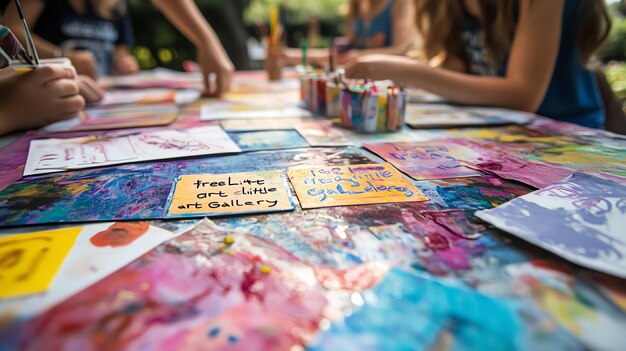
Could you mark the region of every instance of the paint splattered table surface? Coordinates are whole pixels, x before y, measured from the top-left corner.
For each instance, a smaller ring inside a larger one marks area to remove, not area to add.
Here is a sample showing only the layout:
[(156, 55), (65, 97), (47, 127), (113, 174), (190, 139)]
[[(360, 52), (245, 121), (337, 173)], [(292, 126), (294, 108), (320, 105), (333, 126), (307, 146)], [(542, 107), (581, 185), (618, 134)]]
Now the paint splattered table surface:
[[(31, 131), (2, 150), (0, 169), (0, 218), (4, 233), (28, 232), (94, 222), (149, 221), (152, 227), (180, 234), (40, 314), (28, 317), (19, 313), (2, 315), (0, 349), (108, 350), (113, 349), (303, 350), (528, 349), (620, 349), (626, 339), (626, 281), (578, 266), (477, 219), (475, 212), (498, 206), (578, 171), (624, 184), (626, 173), (626, 142), (616, 136), (538, 117), (530, 125), (472, 129), (402, 130), (396, 133), (359, 135), (339, 128), (353, 146), (309, 146), (296, 134), (267, 137), (236, 135), (252, 146), (237, 154), (144, 162), (21, 178), (30, 140), (47, 136)], [(187, 174), (217, 174), (279, 170), (307, 166), (354, 167), (388, 161), (406, 174), (402, 176), (429, 200), (301, 209), (293, 183), (287, 182), (296, 209), (288, 212), (179, 220), (164, 219), (165, 205), (174, 177)], [(439, 171), (425, 179), (407, 176), (419, 174), (425, 163), (415, 156), (441, 149), (442, 145), (465, 153), (444, 156), (435, 168)], [(188, 108), (170, 129), (218, 124), (199, 120), (197, 104)], [(592, 238), (597, 256), (612, 250), (598, 238)], [(564, 239), (559, 245), (580, 251), (588, 248)], [(72, 137), (86, 134), (74, 132), (54, 136)], [(311, 119), (313, 123), (327, 124), (323, 119)]]

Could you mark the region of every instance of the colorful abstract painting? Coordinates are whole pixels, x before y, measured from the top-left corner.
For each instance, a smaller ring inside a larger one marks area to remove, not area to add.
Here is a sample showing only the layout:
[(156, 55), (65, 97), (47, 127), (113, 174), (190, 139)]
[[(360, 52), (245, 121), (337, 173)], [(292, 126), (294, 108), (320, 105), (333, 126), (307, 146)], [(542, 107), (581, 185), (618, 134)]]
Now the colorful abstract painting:
[(182, 174), (223, 173), (263, 171), (313, 164), (337, 166), (372, 163), (372, 156), (363, 150), (352, 148), (326, 148), (324, 149), (306, 149), (278, 150), (271, 152), (250, 153), (189, 159), (119, 165), (112, 167), (80, 170), (36, 177), (30, 177), (17, 182), (0, 193), (0, 226), (71, 222), (157, 219), (164, 218), (166, 200), (170, 192), (173, 179)]
[(626, 203), (626, 187), (615, 182), (580, 173), (576, 173), (570, 177), (493, 209), (476, 212), (477, 216), (499, 228), (583, 266), (621, 277), (626, 279)]

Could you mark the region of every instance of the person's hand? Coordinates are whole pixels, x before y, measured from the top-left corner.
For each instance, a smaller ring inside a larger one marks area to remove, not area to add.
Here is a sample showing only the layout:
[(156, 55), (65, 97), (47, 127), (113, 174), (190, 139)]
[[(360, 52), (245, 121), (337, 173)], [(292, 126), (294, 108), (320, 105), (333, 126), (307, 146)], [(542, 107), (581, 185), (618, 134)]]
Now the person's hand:
[(0, 134), (8, 133), (14, 131), (23, 129), (38, 128), (54, 122), (71, 118), (77, 115), (84, 106), (86, 101), (79, 95), (79, 84), (73, 77), (73, 73), (66, 68), (51, 66), (44, 66), (24, 74), (11, 74), (0, 80)]
[(72, 65), (76, 68), (77, 74), (81, 75), (80, 74), (88, 76), (96, 81), (98, 77), (98, 72), (97, 63), (95, 58), (91, 52), (84, 50), (78, 50), (74, 51), (65, 52), (66, 57), (68, 57), (72, 63)]
[(106, 91), (99, 86), (96, 82), (88, 76), (84, 75), (78, 75), (77, 79), (79, 84), (80, 91), (80, 95), (88, 102), (95, 102), (99, 101), (103, 99)]
[[(210, 50), (204, 49), (200, 49), (198, 52), (198, 63), (202, 69), (206, 92), (207, 95), (214, 96), (220, 96), (225, 92), (230, 89), (230, 86), (234, 70), (234, 66), (228, 57), (224, 54), (215, 53)], [(214, 73), (216, 78), (215, 85), (212, 88), (210, 77)]]
[(337, 55), (336, 56), (337, 64), (340, 65), (345, 65), (352, 62), (357, 59), (360, 55), (360, 52), (357, 50), (349, 50)]
[(346, 77), (354, 79), (363, 79), (382, 80), (391, 79), (397, 84), (402, 85), (405, 80), (404, 74), (407, 67), (420, 64), (414, 60), (404, 57), (392, 55), (369, 55), (356, 58), (347, 63), (346, 68)]
[(139, 65), (135, 57), (129, 54), (124, 53), (114, 54), (114, 60), (113, 65), (114, 63), (115, 71), (119, 74), (124, 75), (128, 75), (133, 74), (139, 71)]

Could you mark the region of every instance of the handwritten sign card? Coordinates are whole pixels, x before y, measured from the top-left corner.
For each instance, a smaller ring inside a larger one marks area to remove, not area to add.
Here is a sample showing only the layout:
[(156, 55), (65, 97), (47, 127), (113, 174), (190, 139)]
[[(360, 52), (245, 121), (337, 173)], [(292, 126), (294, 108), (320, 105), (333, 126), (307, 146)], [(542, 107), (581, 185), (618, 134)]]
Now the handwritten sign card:
[(74, 243), (82, 227), (64, 229), (6, 236), (0, 237), (0, 298), (10, 298), (30, 294), (45, 292)]
[(185, 216), (211, 216), (231, 214), (268, 212), (293, 210), (294, 206), (291, 200), (282, 171), (278, 170), (266, 171), (226, 174), (205, 174), (183, 175), (176, 178), (172, 191), (168, 199), (167, 215), (176, 217)]
[(391, 163), (400, 170), (416, 180), (435, 179), (479, 176), (480, 173), (465, 166), (463, 163), (472, 161), (479, 157), (479, 154), (468, 148), (460, 145), (457, 145), (445, 140), (433, 140), (433, 141), (410, 143), (406, 142), (375, 144), (368, 144), (363, 146), (376, 154), (385, 160)]
[(336, 167), (330, 166), (321, 166), (289, 169), (288, 174), (303, 209), (350, 205), (398, 202), (424, 201), (428, 200), (420, 191), (389, 164), (370, 164), (366, 165), (356, 165)]

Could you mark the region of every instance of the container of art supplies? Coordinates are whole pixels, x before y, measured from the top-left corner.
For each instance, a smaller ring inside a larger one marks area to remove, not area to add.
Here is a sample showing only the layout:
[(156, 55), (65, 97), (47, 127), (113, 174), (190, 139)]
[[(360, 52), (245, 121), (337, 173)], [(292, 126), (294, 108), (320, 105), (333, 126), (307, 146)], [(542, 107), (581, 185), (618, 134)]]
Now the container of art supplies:
[(265, 67), (268, 74), (268, 79), (271, 81), (282, 80), (282, 73), (284, 65), (283, 58), (282, 46), (278, 45), (268, 45), (267, 55), (265, 62)]
[(398, 88), (389, 88), (381, 91), (376, 89), (374, 93), (371, 89), (359, 91), (360, 90), (342, 89), (340, 94), (341, 110), (341, 125), (362, 133), (390, 132), (397, 131), (404, 123), (404, 116), (406, 112), (406, 107), (407, 97), (406, 93)]
[(341, 117), (342, 112), (341, 103), (341, 88), (339, 83), (329, 80), (326, 84), (326, 116), (330, 118), (336, 118)]

